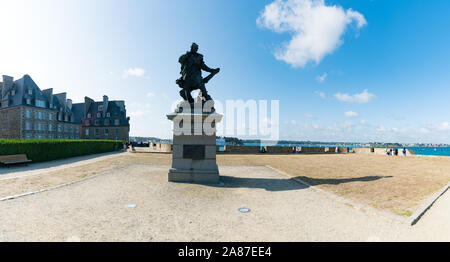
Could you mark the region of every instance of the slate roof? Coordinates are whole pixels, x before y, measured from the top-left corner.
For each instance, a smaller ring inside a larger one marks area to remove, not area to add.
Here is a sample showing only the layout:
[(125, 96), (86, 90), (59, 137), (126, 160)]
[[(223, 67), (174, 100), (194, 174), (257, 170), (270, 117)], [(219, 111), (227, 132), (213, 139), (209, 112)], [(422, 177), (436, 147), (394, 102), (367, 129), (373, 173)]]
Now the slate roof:
[[(111, 122), (110, 125), (113, 126), (115, 118), (120, 120), (120, 126), (129, 125), (129, 118), (126, 116), (125, 101), (108, 101), (107, 95), (104, 97), (105, 101), (91, 103), (90, 107), (86, 109), (86, 103), (79, 103), (73, 104), (71, 109), (68, 104), (65, 93), (57, 94), (52, 94), (52, 89), (45, 90), (46, 94), (41, 90), (29, 75), (25, 75), (20, 79), (16, 80), (11, 83), (11, 77), (3, 76), (3, 82), (0, 82), (0, 101), (9, 100), (8, 107), (21, 105), (30, 106), (35, 106), (35, 99), (41, 100), (46, 102), (46, 108), (67, 114), (72, 117), (74, 123), (81, 123), (86, 117), (89, 112), (93, 121), (98, 120), (99, 125), (103, 125), (106, 118), (106, 114), (109, 113)], [(102, 112), (101, 116), (97, 118), (98, 107), (105, 104), (106, 112)], [(29, 97), (33, 101), (31, 105), (27, 104), (26, 102)], [(11, 90), (15, 90), (15, 94), (11, 95)], [(31, 88), (32, 94), (27, 93)], [(49, 105), (53, 105), (52, 109)], [(49, 97), (51, 93), (50, 100)]]

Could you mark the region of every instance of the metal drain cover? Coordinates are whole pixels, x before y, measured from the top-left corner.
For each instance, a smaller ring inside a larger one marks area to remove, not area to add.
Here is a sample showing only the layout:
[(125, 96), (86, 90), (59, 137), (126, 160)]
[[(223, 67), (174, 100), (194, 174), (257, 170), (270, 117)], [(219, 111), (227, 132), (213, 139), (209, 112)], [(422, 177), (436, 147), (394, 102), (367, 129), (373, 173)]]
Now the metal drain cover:
[(242, 213), (247, 213), (251, 211), (249, 208), (239, 208), (238, 211)]

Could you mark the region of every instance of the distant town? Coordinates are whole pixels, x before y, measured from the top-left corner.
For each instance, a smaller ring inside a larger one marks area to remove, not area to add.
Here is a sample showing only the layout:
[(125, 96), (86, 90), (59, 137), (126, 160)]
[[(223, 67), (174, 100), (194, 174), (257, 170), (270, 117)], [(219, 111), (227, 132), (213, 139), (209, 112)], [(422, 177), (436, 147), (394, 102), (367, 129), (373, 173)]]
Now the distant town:
[[(332, 142), (310, 141), (284, 140), (277, 141), (241, 139), (232, 137), (222, 137), (218, 136), (217, 139), (218, 140), (217, 144), (237, 145), (260, 144), (272, 144), (284, 146), (295, 145), (333, 146), (348, 147), (450, 147), (449, 144), (416, 143), (394, 143), (372, 142)], [(131, 136), (130, 141), (138, 144), (151, 142), (160, 143), (171, 144), (173, 140), (169, 139), (162, 139), (154, 137), (145, 137)]]

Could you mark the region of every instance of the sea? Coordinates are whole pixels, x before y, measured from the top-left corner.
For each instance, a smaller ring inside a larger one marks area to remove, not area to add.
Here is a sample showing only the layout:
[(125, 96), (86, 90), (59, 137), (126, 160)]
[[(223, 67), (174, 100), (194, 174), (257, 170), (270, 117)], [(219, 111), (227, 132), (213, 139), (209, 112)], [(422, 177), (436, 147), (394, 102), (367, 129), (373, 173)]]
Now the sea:
[[(442, 156), (450, 156), (450, 147), (405, 147), (408, 149), (412, 150), (418, 155)], [(319, 145), (315, 145), (289, 144), (284, 144), (282, 145), (276, 145), (274, 146), (295, 147), (293, 146), (302, 147), (336, 147), (337, 145), (335, 144), (331, 144), (327, 145), (323, 144)], [(244, 146), (262, 146), (261, 144), (257, 143), (244, 143)], [(218, 145), (222, 148), (225, 144), (226, 143), (218, 143)], [(404, 147), (399, 147), (397, 148), (401, 149)], [(351, 149), (354, 147), (348, 147)]]

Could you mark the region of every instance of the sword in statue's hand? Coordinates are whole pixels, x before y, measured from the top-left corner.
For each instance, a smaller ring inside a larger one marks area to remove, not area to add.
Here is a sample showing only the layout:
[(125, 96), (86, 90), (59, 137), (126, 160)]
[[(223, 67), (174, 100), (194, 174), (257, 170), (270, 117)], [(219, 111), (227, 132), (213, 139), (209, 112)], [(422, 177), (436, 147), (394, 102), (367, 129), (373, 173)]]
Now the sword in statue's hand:
[(203, 81), (205, 84), (209, 82), (216, 74), (220, 72), (220, 68), (215, 69), (213, 72), (211, 72), (207, 77), (203, 78)]

